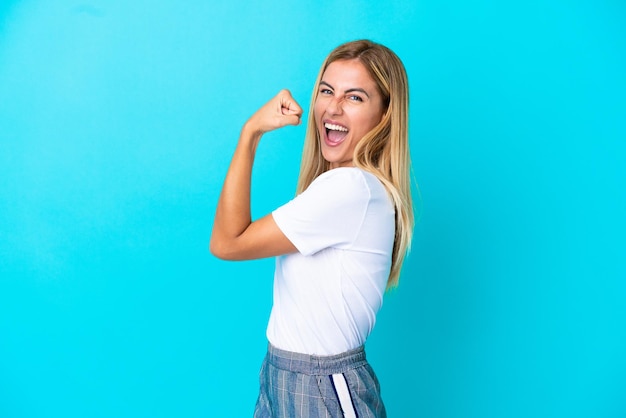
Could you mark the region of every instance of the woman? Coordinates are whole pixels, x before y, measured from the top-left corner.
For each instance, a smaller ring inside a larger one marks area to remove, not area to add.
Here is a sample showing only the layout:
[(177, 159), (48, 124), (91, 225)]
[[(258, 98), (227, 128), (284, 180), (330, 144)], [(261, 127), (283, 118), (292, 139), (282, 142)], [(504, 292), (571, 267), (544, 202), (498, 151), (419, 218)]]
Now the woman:
[(410, 159), (408, 143), (408, 84), (405, 70), (397, 55), (382, 45), (363, 40), (344, 44), (333, 50), (322, 65), (313, 93), (296, 197), (265, 217), (252, 221), (250, 213), (250, 188), (252, 167), (257, 144), (265, 132), (301, 122), (302, 109), (285, 89), (260, 109), (245, 123), (219, 198), (210, 247), (213, 254), (222, 259), (237, 260), (277, 256), (274, 283), (274, 302), (267, 330), (269, 346), (261, 371), (261, 388), (254, 417), (301, 417), (334, 416), (386, 417), (377, 378), (365, 358), (363, 346), (372, 329), (386, 289), (397, 284), (402, 264), (412, 236), (413, 216), (410, 189)]

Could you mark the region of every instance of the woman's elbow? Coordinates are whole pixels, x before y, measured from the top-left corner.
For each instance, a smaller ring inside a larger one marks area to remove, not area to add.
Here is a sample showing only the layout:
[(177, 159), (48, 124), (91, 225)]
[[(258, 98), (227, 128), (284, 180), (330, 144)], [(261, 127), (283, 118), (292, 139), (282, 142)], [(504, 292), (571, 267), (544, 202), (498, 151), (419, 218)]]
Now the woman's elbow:
[(219, 241), (212, 238), (210, 241), (209, 246), (209, 250), (211, 254), (217, 258), (225, 260), (226, 259), (226, 252), (223, 247), (224, 247)]
[(209, 250), (212, 255), (219, 259), (231, 261), (238, 260), (237, 253), (233, 251), (232, 246), (227, 245), (224, 241), (212, 238), (209, 244)]

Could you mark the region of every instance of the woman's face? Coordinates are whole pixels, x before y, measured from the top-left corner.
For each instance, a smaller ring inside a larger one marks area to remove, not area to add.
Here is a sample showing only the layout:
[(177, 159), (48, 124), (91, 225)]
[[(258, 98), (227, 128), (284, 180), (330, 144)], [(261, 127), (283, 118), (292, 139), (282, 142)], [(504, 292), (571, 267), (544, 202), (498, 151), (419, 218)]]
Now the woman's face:
[(355, 146), (362, 138), (380, 122), (383, 114), (383, 101), (375, 82), (371, 77), (363, 64), (357, 59), (333, 61), (324, 71), (314, 105), (314, 116), (320, 139), (321, 149), (324, 159), (330, 163), (330, 168), (352, 166)]

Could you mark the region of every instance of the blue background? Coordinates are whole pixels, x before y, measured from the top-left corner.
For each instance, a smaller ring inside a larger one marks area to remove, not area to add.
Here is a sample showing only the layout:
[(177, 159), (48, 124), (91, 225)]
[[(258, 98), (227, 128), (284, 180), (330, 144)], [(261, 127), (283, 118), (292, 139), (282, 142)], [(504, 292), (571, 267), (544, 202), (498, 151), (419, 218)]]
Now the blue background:
[[(485, 0), (378, 2), (344, 1), (264, 2), (5, 0), (0, 7), (0, 417), (251, 417), (258, 387), (257, 373), (266, 348), (265, 327), (271, 305), (272, 259), (233, 264), (212, 258), (207, 249), (218, 192), (242, 124), (257, 108), (285, 86), (306, 109), (317, 70), (327, 53), (341, 42), (367, 37), (392, 47), (405, 62), (411, 85), (410, 133), (415, 176), (420, 192), (414, 244), (398, 290), (389, 293), (367, 347), (391, 417), (626, 417), (626, 53), (626, 5), (620, 1), (599, 0), (500, 2)], [(259, 149), (253, 184), (253, 213), (261, 216), (293, 196), (304, 132), (302, 125), (267, 134)]]

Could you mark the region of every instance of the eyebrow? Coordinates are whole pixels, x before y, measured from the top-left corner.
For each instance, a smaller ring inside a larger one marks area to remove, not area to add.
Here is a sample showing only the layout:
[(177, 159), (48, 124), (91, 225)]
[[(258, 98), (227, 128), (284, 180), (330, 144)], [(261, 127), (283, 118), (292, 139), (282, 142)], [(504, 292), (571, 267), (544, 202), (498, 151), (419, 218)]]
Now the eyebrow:
[[(352, 88), (347, 90), (346, 89), (345, 93), (357, 92), (361, 92), (367, 96), (369, 98), (370, 98), (369, 94), (364, 89), (360, 88)], [(328, 83), (324, 81), (320, 81), (320, 85), (324, 85), (327, 86), (333, 90), (334, 90), (334, 87), (333, 87)]]

